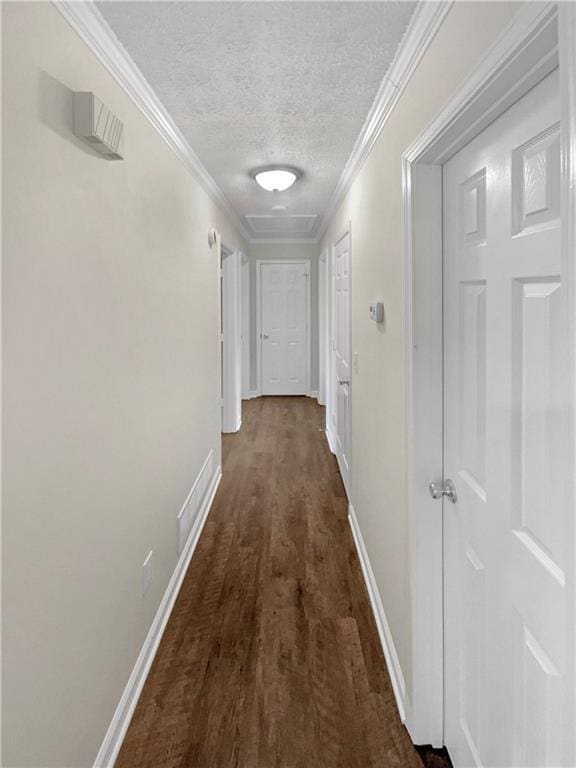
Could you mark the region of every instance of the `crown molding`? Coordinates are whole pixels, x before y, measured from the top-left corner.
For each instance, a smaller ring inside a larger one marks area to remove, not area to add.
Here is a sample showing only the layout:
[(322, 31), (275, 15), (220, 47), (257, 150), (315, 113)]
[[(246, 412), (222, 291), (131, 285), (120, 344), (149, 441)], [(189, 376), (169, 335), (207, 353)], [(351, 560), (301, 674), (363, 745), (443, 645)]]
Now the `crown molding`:
[(391, 65), (384, 78), (325, 212), (322, 217), (319, 228), (320, 238), (324, 236), (331, 220), (348, 192), (416, 69), (447, 15), (455, 0), (440, 0), (436, 2), (420, 1), (410, 22)]
[(249, 242), (250, 236), (239, 216), (185, 138), (162, 103), (101, 14), (93, 0), (52, 0), (53, 4), (141, 111), (155, 129), (215, 203), (227, 214), (240, 234)]

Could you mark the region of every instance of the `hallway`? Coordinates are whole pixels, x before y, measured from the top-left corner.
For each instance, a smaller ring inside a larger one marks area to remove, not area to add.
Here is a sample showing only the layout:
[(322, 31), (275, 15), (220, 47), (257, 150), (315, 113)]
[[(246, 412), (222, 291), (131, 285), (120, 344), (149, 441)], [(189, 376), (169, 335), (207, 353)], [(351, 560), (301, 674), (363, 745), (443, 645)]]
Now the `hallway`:
[(241, 432), (224, 437), (224, 476), (117, 762), (117, 768), (181, 768), (394, 768), (416, 768), (421, 765), (398, 715), (347, 518), (347, 502), (334, 457), (329, 452), (322, 428), (324, 411), (310, 398), (267, 397), (245, 402)]

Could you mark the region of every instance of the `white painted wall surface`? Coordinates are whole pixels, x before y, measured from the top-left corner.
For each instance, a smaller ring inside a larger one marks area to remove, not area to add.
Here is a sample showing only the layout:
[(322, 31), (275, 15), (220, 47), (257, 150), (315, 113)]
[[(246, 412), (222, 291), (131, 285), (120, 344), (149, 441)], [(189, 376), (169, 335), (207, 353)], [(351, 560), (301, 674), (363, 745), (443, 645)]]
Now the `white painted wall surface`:
[[(4, 372), (3, 495), (3, 764), (8, 766), (91, 766), (177, 560), (176, 517), (210, 449), (220, 464), (218, 353), (218, 253), (206, 243), (209, 226), (220, 230), (226, 243), (248, 251), (209, 198), (50, 3), (3, 3), (3, 368)], [(109, 162), (97, 157), (71, 133), (71, 91), (93, 90), (125, 124), (125, 161)], [(154, 550), (153, 582), (145, 598), (141, 594), (142, 565), (150, 549)]]
[(299, 244), (289, 243), (267, 244), (252, 243), (249, 247), (249, 255), (251, 263), (251, 345), (250, 349), (251, 363), (251, 386), (253, 390), (258, 389), (259, 383), (257, 379), (257, 345), (259, 341), (256, 337), (257, 295), (256, 284), (256, 261), (260, 259), (276, 259), (280, 260), (303, 259), (310, 259), (311, 322), (311, 366), (310, 385), (312, 391), (318, 391), (318, 267), (319, 245), (305, 243)]
[[(332, 222), (321, 244), (322, 251), (339, 239), (350, 220), (352, 235), (352, 352), (359, 355), (359, 373), (353, 373), (352, 402), (352, 455), (353, 467), (352, 500), (368, 552), (405, 679), (409, 698), (412, 679), (411, 658), (410, 591), (406, 509), (405, 449), (404, 268), (402, 172), (401, 154), (424, 129), (480, 59), (522, 3), (480, 2), (454, 4)], [(382, 299), (385, 309), (385, 324), (377, 325), (368, 318), (369, 303)]]

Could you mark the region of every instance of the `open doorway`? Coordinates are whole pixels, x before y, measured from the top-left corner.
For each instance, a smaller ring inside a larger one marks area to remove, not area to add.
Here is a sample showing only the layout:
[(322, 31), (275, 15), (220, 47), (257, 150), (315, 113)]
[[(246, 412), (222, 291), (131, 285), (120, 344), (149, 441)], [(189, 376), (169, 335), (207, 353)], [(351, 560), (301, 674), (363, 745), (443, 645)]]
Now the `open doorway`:
[(220, 250), (220, 341), (221, 431), (225, 433), (236, 432), (241, 428), (242, 353), (241, 348), (241, 312), (240, 289), (240, 269), (242, 254), (221, 243)]

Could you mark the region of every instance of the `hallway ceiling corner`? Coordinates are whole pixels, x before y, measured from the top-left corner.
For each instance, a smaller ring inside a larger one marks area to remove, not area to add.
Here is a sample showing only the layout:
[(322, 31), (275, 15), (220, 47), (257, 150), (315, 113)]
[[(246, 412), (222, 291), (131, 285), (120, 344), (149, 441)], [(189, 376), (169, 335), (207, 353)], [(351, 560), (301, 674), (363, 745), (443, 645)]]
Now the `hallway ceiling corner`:
[[(240, 231), (250, 240), (278, 238), (317, 239), (356, 175), (401, 90), (397, 82), (406, 74), (411, 75), (451, 2), (331, 1), (204, 2), (104, 0), (80, 5), (95, 5), (102, 27), (120, 50), (115, 57), (130, 59), (129, 93), (139, 75), (137, 102), (153, 95), (159, 115), (151, 120), (219, 202), (231, 213)], [(250, 174), (255, 167), (279, 164), (301, 168), (303, 177), (291, 188), (281, 193), (260, 189)], [(85, 25), (68, 17), (83, 14), (62, 12), (86, 40)], [(93, 48), (111, 70), (110, 55), (102, 55), (100, 39)], [(390, 66), (401, 67), (391, 81)], [(174, 129), (165, 131), (166, 117)]]

